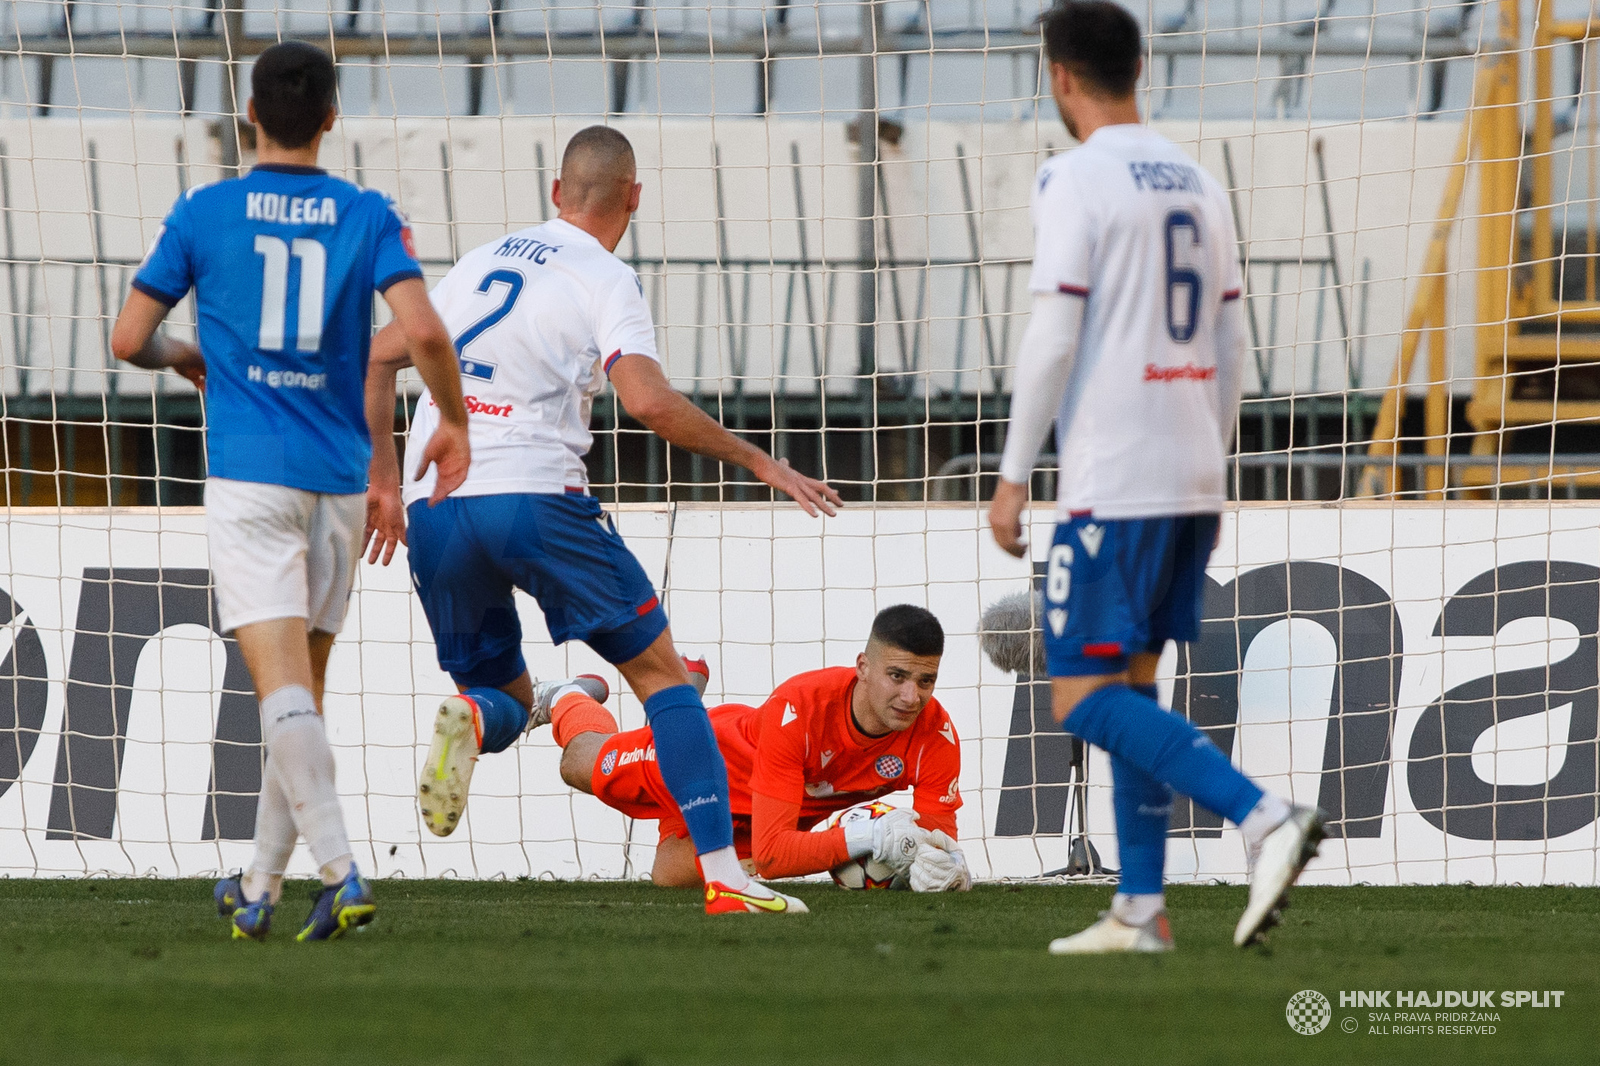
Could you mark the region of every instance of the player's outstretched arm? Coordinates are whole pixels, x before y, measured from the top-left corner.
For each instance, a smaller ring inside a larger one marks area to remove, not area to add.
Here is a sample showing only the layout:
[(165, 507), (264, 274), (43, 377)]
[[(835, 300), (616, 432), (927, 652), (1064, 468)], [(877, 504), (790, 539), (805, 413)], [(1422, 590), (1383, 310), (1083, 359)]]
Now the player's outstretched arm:
[(394, 434), (394, 414), (397, 395), (397, 375), (400, 370), (412, 364), (404, 335), (397, 322), (392, 322), (375, 336), (372, 344), (365, 387), (365, 408), (372, 448), (367, 497), (367, 516), (364, 546), (368, 562), (389, 565), (397, 546), (405, 542), (405, 520), (401, 492), (401, 474)]
[(758, 876), (769, 879), (807, 875), (826, 871), (851, 859), (843, 828), (835, 827), (825, 832), (807, 832), (798, 828), (802, 808), (800, 803), (771, 797), (759, 792), (752, 792), (752, 855)]
[(609, 377), (627, 413), (668, 442), (701, 455), (745, 468), (767, 485), (793, 498), (811, 517), (821, 513), (832, 516), (843, 502), (838, 492), (826, 483), (806, 476), (793, 469), (786, 460), (776, 460), (761, 449), (737, 437), (672, 388), (655, 359), (627, 353), (616, 360)]
[(409, 277), (392, 285), (384, 295), (404, 336), (410, 358), (422, 377), (440, 414), (440, 424), (424, 450), (417, 474), (418, 478), (431, 465), (437, 468), (436, 486), (429, 500), (430, 507), (441, 501), (466, 480), (470, 461), (466, 408), (461, 388), (459, 367), (452, 339), (430, 300), (423, 280)]
[(141, 368), (155, 370), (171, 368), (203, 391), (205, 379), (205, 361), (196, 345), (167, 338), (157, 331), (170, 310), (168, 306), (138, 290), (132, 289), (114, 327), (111, 340), (112, 353), (116, 358)]

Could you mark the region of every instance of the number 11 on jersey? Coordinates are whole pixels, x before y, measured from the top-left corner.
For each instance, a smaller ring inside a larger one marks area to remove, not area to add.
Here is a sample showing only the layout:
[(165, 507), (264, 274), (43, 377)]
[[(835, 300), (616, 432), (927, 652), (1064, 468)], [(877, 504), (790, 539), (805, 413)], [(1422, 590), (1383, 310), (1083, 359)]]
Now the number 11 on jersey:
[(264, 351), (283, 351), (285, 347), (285, 330), (288, 296), (289, 268), (291, 255), (301, 263), (295, 350), (299, 352), (317, 352), (322, 341), (326, 270), (326, 250), (319, 241), (308, 238), (296, 238), (290, 243), (271, 235), (256, 235), (253, 248), (264, 260), (258, 348)]

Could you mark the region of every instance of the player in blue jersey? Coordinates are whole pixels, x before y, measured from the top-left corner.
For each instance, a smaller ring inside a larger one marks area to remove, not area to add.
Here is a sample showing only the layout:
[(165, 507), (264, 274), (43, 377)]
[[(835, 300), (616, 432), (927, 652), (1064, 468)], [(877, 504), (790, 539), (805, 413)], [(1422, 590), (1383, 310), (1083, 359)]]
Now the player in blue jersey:
[(989, 519), (998, 545), (1019, 558), (1026, 554), (1020, 522), (1034, 460), (1053, 421), (1057, 436), (1061, 486), (1055, 534), (1047, 556), (1045, 641), (1056, 721), (1111, 755), (1121, 880), (1109, 914), (1089, 929), (1049, 945), (1058, 954), (1171, 950), (1162, 888), (1166, 835), (1173, 789), (1240, 825), (1251, 870), (1249, 903), (1234, 932), (1240, 947), (1261, 937), (1322, 836), (1321, 813), (1262, 791), (1188, 721), (1156, 703), (1156, 666), (1166, 642), (1199, 637), (1205, 570), (1227, 497), (1225, 465), (1237, 418), (1244, 343), (1240, 276), (1226, 191), (1176, 146), (1142, 124), (1134, 96), (1142, 56), (1138, 24), (1122, 7), (1104, 0), (1062, 0), (1041, 19), (1052, 94), (1069, 132), (1083, 144), (1049, 159), (1039, 170), (1033, 197), (1036, 249), (1030, 286), (1035, 298), (1013, 385), (1010, 426)]
[[(608, 379), (625, 409), (672, 445), (746, 468), (812, 513), (833, 513), (839, 494), (732, 434), (673, 389), (660, 363), (650, 311), (636, 273), (613, 254), (637, 209), (641, 192), (631, 144), (615, 130), (596, 126), (577, 132), (564, 150), (559, 178), (551, 190), (560, 217), (468, 251), (433, 291), (433, 300), (456, 339), (470, 414), (473, 459), (468, 480), (450, 500), (432, 511), (421, 505), (432, 490), (431, 475), (402, 476), (388, 436), (395, 404), (394, 373), (407, 359), (405, 339), (386, 329), (375, 339), (367, 409), (376, 435), (372, 481), (373, 554), (388, 557), (410, 522), (408, 561), (444, 667), (463, 694), (443, 701), (418, 791), (426, 825), (439, 836), (453, 831), (466, 805), (471, 772), (480, 754), (505, 750), (528, 728), (549, 722), (554, 703), (586, 681), (532, 683), (523, 656), (512, 589), (519, 587), (537, 598), (554, 641), (582, 640), (620, 671), (642, 703), (652, 728), (658, 767), (694, 842), (710, 913), (798, 913), (804, 905), (749, 879), (735, 854), (726, 769), (702, 701), (679, 658), (654, 588), (589, 490), (585, 465), (592, 400)], [(407, 474), (439, 425), (435, 397), (425, 394), (418, 402), (407, 452)], [(591, 695), (604, 699), (603, 682), (589, 678)]]
[[(436, 399), (441, 427), (421, 461), (437, 468), (434, 503), (463, 481), (470, 459), (465, 410), (449, 334), (429, 301), (404, 219), (385, 196), (332, 177), (316, 166), (320, 139), (334, 124), (335, 70), (329, 55), (310, 45), (288, 41), (265, 50), (254, 63), (249, 117), (258, 131), (259, 163), (247, 176), (192, 189), (177, 201), (135, 279), (111, 339), (114, 355), (138, 367), (177, 370), (205, 391), (208, 474), (205, 491), (208, 539), (220, 625), (237, 640), (252, 677), (261, 712), (266, 761), (255, 827), (255, 853), (248, 871), (218, 883), (215, 899), (239, 938), (265, 938), (295, 841), (304, 836), (325, 885), (297, 939), (326, 940), (371, 920), (376, 905), (356, 866), (334, 780), (334, 759), (320, 710), (326, 667), (335, 635), (342, 627), (361, 547), (370, 446), (363, 398), (375, 292), (384, 295)], [(199, 347), (165, 338), (157, 331), (166, 314), (193, 288)]]

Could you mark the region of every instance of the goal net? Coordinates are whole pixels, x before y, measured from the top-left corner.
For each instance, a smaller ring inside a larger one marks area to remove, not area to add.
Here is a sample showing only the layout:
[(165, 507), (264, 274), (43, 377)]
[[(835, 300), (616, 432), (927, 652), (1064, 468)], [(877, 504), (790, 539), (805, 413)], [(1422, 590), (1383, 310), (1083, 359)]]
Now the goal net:
[[(554, 215), (548, 189), (567, 137), (597, 121), (626, 132), (639, 156), (642, 207), (616, 253), (638, 270), (673, 384), (727, 426), (838, 487), (850, 503), (839, 519), (810, 520), (741, 471), (664, 446), (604, 393), (595, 406), (591, 482), (662, 592), (680, 648), (711, 660), (710, 702), (756, 703), (792, 673), (854, 661), (876, 609), (909, 601), (937, 612), (950, 635), (937, 689), (962, 738), (961, 837), (980, 877), (1092, 876), (1117, 867), (1107, 765), (1052, 725), (1043, 681), (1002, 672), (979, 653), (981, 612), (1043, 573), (993, 547), (985, 522), (1028, 303), (1029, 185), (1040, 162), (1069, 146), (1040, 69), (1035, 0), (572, 0), (404, 3), (213, 0), (188, 5), (0, 3), (0, 361), (6, 530), (0, 560), (0, 873), (202, 875), (247, 861), (262, 763), (256, 706), (238, 649), (217, 631), (205, 546), (203, 405), (187, 383), (113, 361), (108, 334), (136, 267), (178, 195), (251, 166), (254, 140), (241, 120), (254, 56), (280, 38), (319, 42), (337, 57), (340, 117), (320, 156), (329, 171), (391, 194), (408, 214), (430, 280), (468, 249)], [(1147, 1), (1132, 8), (1148, 35), (1140, 108), (1232, 192), (1251, 339), (1230, 510), (1212, 564), (1202, 641), (1164, 659), (1162, 691), (1265, 786), (1327, 809), (1334, 835), (1307, 878), (1327, 882), (1597, 882), (1597, 855), (1598, 444), (1597, 115), (1588, 6), (1563, 0), (1481, 3)], [(639, 877), (649, 870), (657, 832), (564, 787), (547, 732), (478, 767), (465, 826), (446, 841), (425, 833), (414, 803), (415, 777), (445, 678), (401, 559), (360, 569), (351, 620), (330, 662), (326, 714), (360, 864), (380, 876)], [(1178, 804), (1168, 866), (1177, 878), (1242, 880), (1243, 846), (1213, 815)], [(519, 601), (534, 675), (616, 674), (582, 645), (553, 646), (532, 601)], [(1034, 477), (1033, 544), (1048, 544), (1055, 473), (1048, 456)], [(625, 729), (644, 722), (627, 693), (612, 702)], [(395, 422), (403, 433), (420, 385), (409, 380)], [(167, 328), (193, 337), (188, 300)]]

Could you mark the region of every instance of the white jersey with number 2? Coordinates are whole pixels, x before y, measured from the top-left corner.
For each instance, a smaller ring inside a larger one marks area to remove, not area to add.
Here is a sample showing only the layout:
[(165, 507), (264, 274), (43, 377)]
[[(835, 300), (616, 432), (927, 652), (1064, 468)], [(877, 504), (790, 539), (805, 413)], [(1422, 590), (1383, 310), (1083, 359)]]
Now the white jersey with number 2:
[[(433, 303), (455, 341), (468, 413), (472, 457), (468, 478), (455, 497), (513, 493), (560, 493), (588, 486), (583, 458), (592, 443), (590, 424), (592, 403), (617, 357), (633, 353), (659, 361), (651, 316), (637, 274), (584, 230), (558, 219), (505, 236), (466, 253), (430, 293)], [(435, 474), (431, 466), (422, 480), (414, 480), (423, 449), (438, 425), (438, 411), (426, 390), (420, 399), (406, 451), (404, 501), (408, 504), (431, 495)]]
[(1102, 126), (1081, 146), (1048, 159), (1038, 172), (1031, 200), (1037, 247), (1029, 286), (1034, 293), (1064, 293), (1086, 301), (1077, 354), (1055, 423), (1060, 470), (1059, 518), (1086, 511), (1105, 519), (1130, 519), (1221, 511), (1227, 498), (1225, 460), (1234, 431), (1243, 343), (1226, 319), (1242, 292), (1233, 218), (1225, 189), (1177, 146), (1142, 125)]

